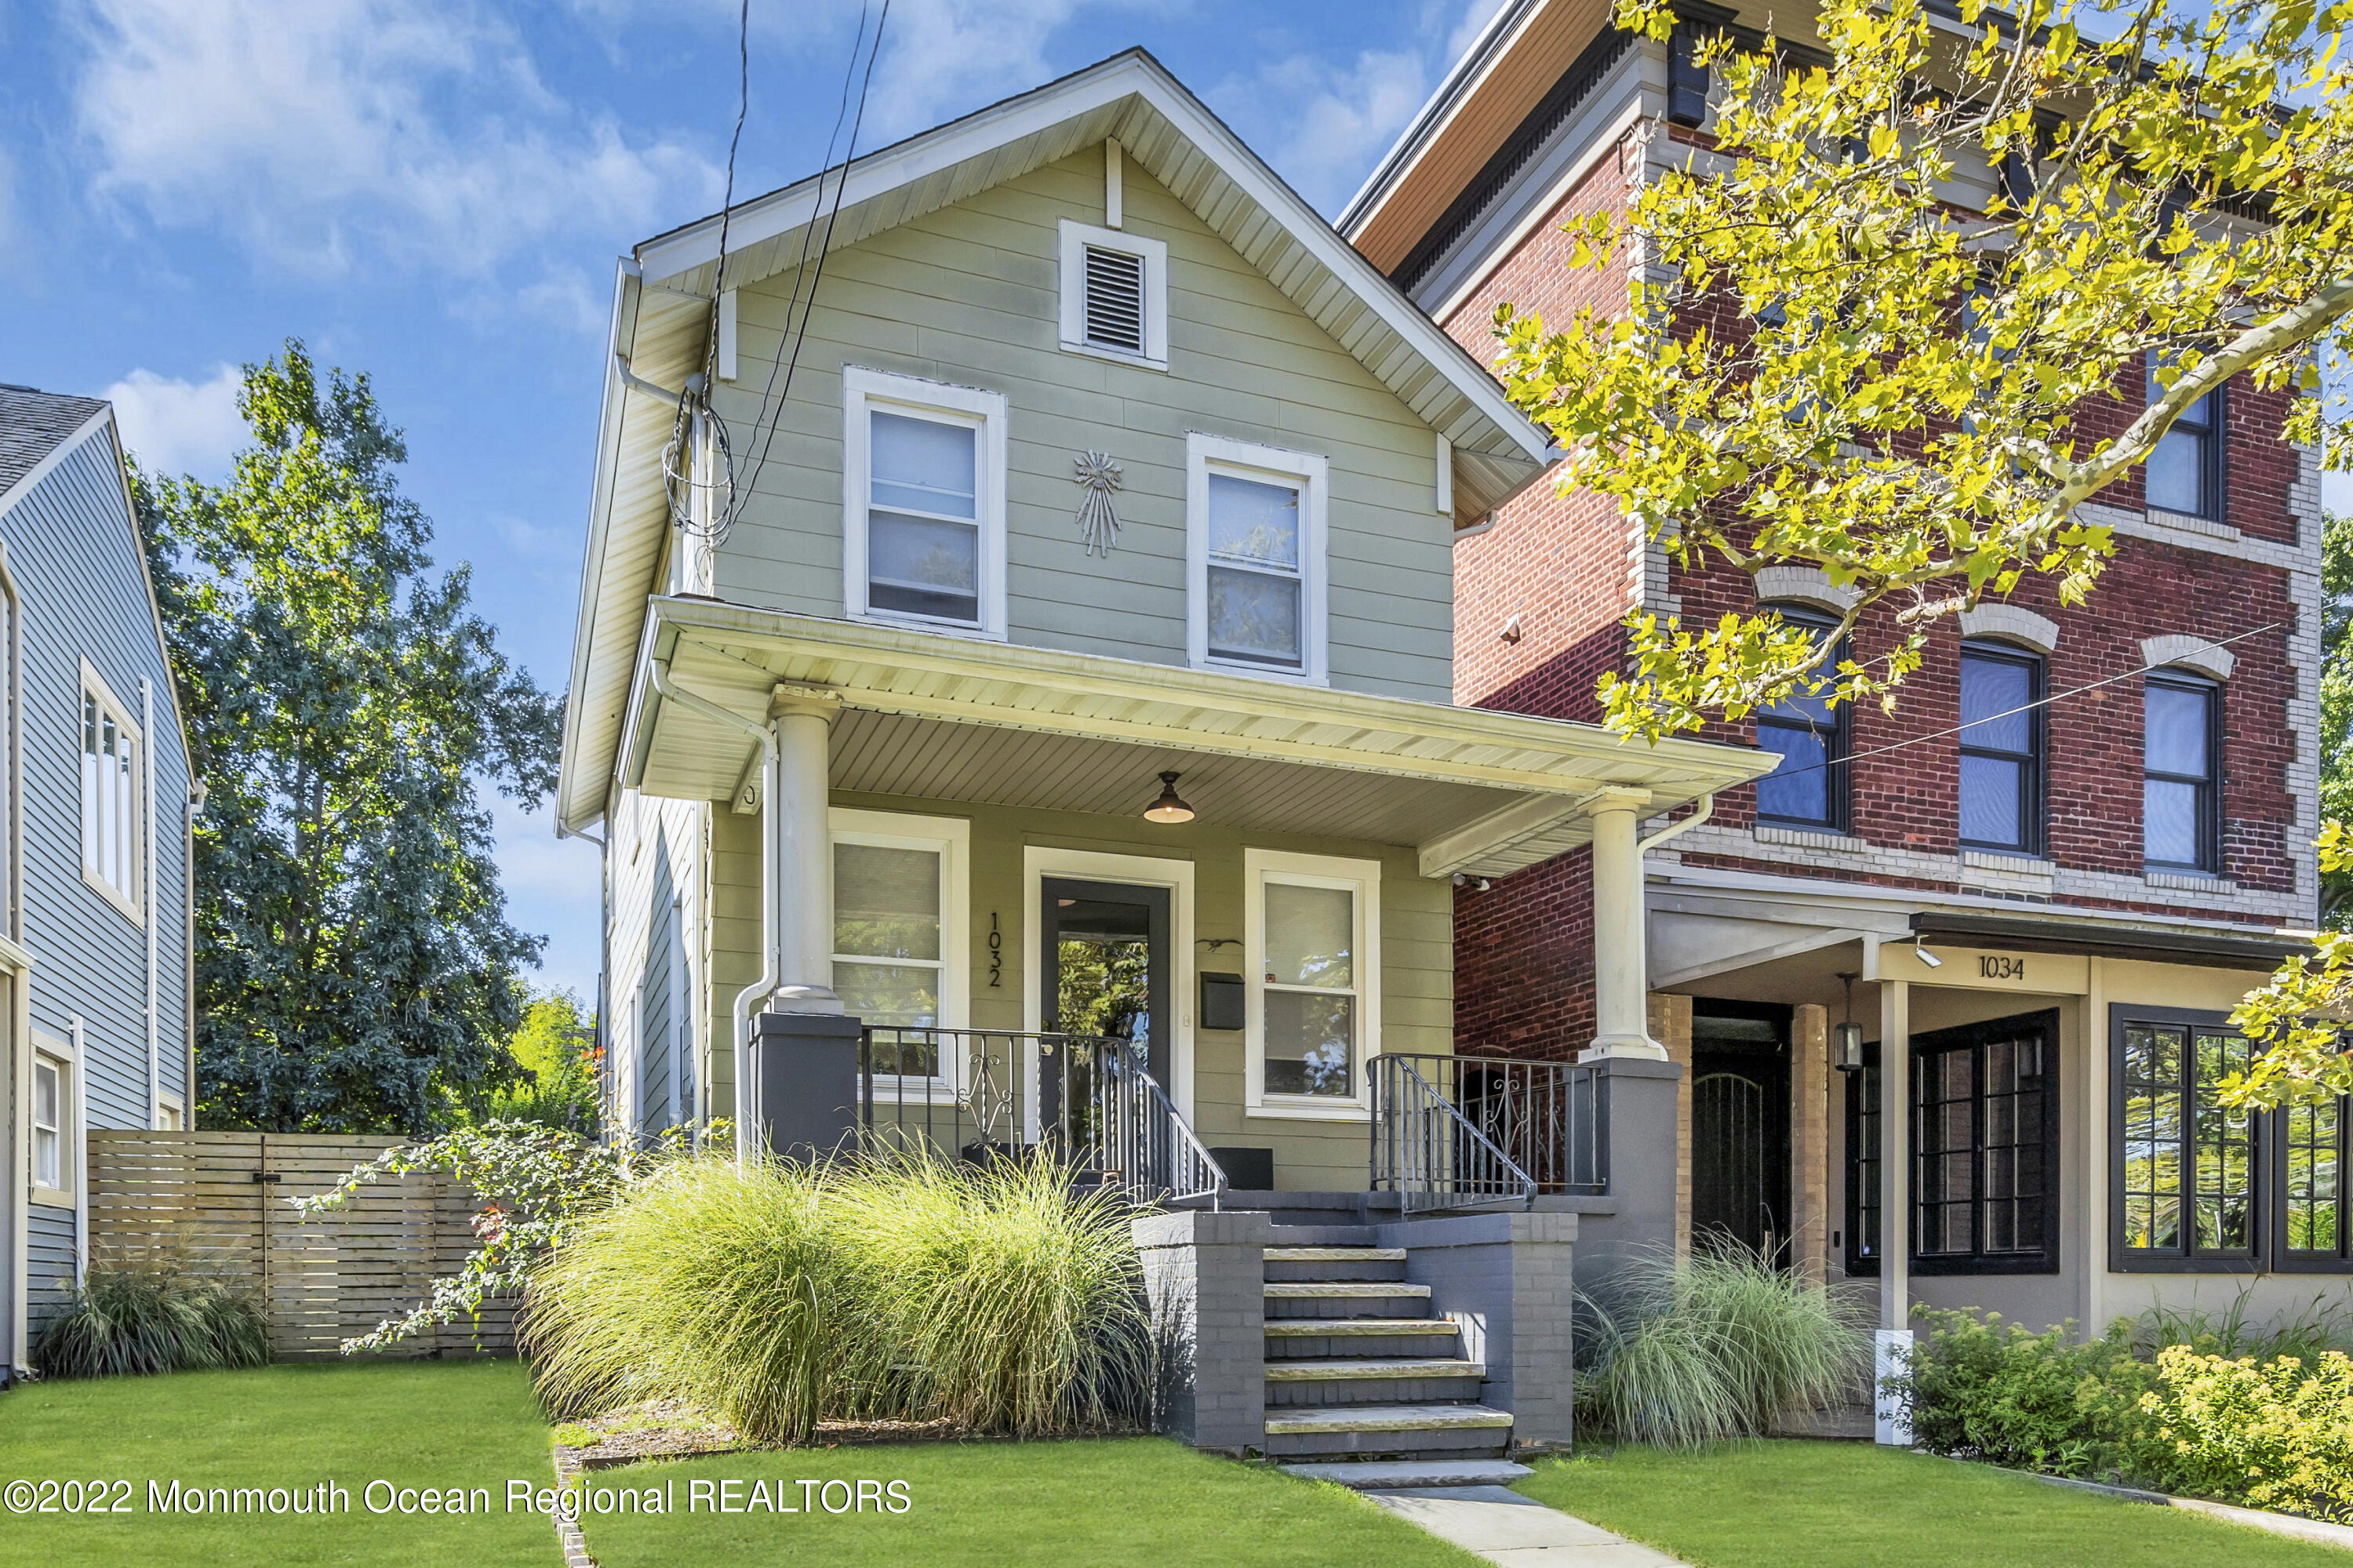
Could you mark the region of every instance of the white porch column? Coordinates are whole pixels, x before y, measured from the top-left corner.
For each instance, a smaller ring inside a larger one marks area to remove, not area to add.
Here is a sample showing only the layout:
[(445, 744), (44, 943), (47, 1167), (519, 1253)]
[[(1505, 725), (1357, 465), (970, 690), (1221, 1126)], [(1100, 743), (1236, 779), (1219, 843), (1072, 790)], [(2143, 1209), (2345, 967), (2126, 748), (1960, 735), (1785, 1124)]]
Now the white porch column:
[(1602, 795), (1592, 807), (1592, 905), (1597, 1036), (1579, 1060), (1627, 1057), (1666, 1061), (1666, 1050), (1648, 1034), (1645, 907), (1638, 823), (1649, 801), (1648, 794)]
[[(1881, 1326), (1876, 1338), (1875, 1378), (1883, 1379), (1899, 1370), (1897, 1358), (1910, 1351), (1908, 1270), (1911, 1214), (1909, 1194), (1910, 1160), (1909, 1111), (1911, 1107), (1908, 981), (1882, 979), (1879, 1055), (1882, 1201), (1880, 1232)], [(1875, 1439), (1882, 1444), (1908, 1447), (1912, 1439), (1909, 1418), (1881, 1393), (1876, 1395)]]
[(829, 828), (829, 732), (839, 703), (820, 694), (779, 691), (771, 699), (769, 714), (776, 742), (766, 789), (769, 794), (766, 891), (779, 984), (764, 1010), (774, 1012), (840, 1014), (844, 1009), (830, 987), (833, 922)]

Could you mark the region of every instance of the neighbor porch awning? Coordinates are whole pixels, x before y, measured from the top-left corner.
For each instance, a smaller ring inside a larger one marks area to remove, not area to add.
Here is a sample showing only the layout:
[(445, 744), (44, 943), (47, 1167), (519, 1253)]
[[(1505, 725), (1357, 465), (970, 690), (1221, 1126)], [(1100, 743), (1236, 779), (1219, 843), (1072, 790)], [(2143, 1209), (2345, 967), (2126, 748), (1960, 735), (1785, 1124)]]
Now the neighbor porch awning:
[(757, 757), (743, 730), (700, 708), (706, 702), (759, 726), (779, 687), (832, 697), (841, 705), (829, 751), (832, 789), (944, 801), (1133, 816), (1153, 799), (1159, 770), (1182, 770), (1184, 794), (1204, 819), (1240, 828), (1414, 845), (1424, 875), (1509, 874), (1588, 842), (1596, 802), (1632, 800), (1652, 815), (1755, 777), (1774, 764), (1771, 754), (1701, 742), (1627, 743), (1596, 726), (738, 607), (693, 599), (651, 599), (616, 761), (621, 782), (659, 797), (733, 800), (739, 810), (757, 810)]

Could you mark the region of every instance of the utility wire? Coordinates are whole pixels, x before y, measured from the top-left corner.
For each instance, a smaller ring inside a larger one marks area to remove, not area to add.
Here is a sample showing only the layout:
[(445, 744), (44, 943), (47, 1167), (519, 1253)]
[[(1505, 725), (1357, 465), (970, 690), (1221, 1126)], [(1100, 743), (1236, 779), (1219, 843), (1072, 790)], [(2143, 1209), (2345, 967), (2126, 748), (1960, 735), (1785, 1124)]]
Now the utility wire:
[[(2132, 670), (2049, 695), (2009, 710), (1845, 757), (1786, 770), (1778, 769), (1767, 778), (1788, 778), (1831, 768), (1841, 767), (1931, 740), (1954, 736), (1968, 728), (2031, 712), (2058, 701), (2145, 674), (2146, 670)], [(2284, 619), (2202, 645), (2193, 652), (2203, 652), (2222, 649), (2236, 641), (2291, 625)]]
[[(691, 380), (680, 396), (672, 433), (662, 458), (666, 490), (673, 524), (717, 546), (731, 532), (737, 507), (733, 454), (726, 423), (710, 405), (710, 393), (717, 378), (718, 335), (714, 318), (699, 386)], [(748, 111), (748, 0), (739, 4), (739, 105), (731, 137), (725, 172), (717, 257), (712, 297), (716, 310), (725, 292), (724, 272), (740, 139)], [(702, 450), (689, 453), (688, 443), (698, 431), (708, 433), (709, 442)], [(699, 492), (709, 501), (699, 518), (693, 502)]]
[[(794, 334), (788, 358), (781, 341), (778, 353), (771, 366), (770, 387), (774, 388), (777, 362), (784, 364), (782, 390), (776, 397), (773, 412), (768, 409), (769, 395), (764, 391), (763, 410), (769, 421), (759, 454), (742, 490), (738, 506), (749, 503), (789, 400), (790, 387), (814, 307), (855, 152), (872, 76), (887, 25), (892, 0), (882, 0), (859, 90), (858, 100), (825, 228), (813, 269), (809, 266), (809, 241), (816, 226), (816, 210), (824, 202), (824, 175), (820, 174), (809, 221), (804, 228), (800, 266), (796, 275), (794, 301), (800, 301), (799, 277), (803, 272), (809, 276), (808, 296), (801, 304), (797, 329), (793, 328), (789, 305), (786, 328)], [(861, 5), (859, 35), (849, 62), (849, 74), (856, 74), (859, 44), (863, 41), (865, 8)], [(849, 80), (846, 75), (842, 100), (847, 105)], [(839, 134), (842, 110), (838, 109), (835, 133)], [(834, 144), (829, 137), (828, 160)]]

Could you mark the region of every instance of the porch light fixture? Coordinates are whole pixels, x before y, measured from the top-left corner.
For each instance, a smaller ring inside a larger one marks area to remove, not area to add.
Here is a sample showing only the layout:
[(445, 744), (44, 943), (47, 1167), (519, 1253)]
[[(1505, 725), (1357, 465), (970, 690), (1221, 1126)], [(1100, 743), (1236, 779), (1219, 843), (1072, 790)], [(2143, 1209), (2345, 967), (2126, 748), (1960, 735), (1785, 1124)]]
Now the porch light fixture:
[(1941, 968), (1942, 960), (1926, 948), (1924, 944), (1925, 938), (1915, 938), (1915, 956), (1923, 964), (1932, 969)]
[(1171, 770), (1159, 773), (1164, 787), (1159, 797), (1143, 814), (1147, 821), (1169, 825), (1194, 821), (1195, 811), (1176, 792), (1176, 784), (1180, 773)]
[(1862, 1027), (1852, 1021), (1852, 984), (1857, 976), (1852, 973), (1841, 973), (1839, 978), (1845, 983), (1846, 1003), (1843, 1011), (1846, 1020), (1833, 1027), (1831, 1038), (1831, 1065), (1841, 1073), (1856, 1073), (1862, 1070), (1864, 1040)]

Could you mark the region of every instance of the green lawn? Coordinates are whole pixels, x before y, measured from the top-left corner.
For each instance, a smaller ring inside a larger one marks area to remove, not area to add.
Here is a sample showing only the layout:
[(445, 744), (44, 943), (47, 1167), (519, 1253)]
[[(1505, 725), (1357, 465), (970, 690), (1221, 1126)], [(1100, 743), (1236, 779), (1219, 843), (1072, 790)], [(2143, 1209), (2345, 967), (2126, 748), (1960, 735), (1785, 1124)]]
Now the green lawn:
[(2177, 1568), (2185, 1563), (2249, 1568), (2348, 1568), (2343, 1551), (2260, 1533), (2193, 1514), (2048, 1486), (2012, 1472), (1861, 1444), (1784, 1441), (1734, 1446), (1686, 1457), (1632, 1448), (1543, 1464), (1515, 1489), (1530, 1497), (1709, 1568)]
[[(663, 1486), (679, 1508), (672, 1515), (591, 1515), (585, 1523), (589, 1549), (607, 1568), (803, 1563), (841, 1568), (915, 1563), (972, 1568), (1028, 1568), (1039, 1563), (1163, 1563), (1208, 1568), (1476, 1568), (1482, 1561), (1386, 1515), (1353, 1494), (1199, 1454), (1163, 1439), (1138, 1438), (1069, 1442), (901, 1445), (757, 1453), (631, 1466), (593, 1476), (602, 1488)], [(797, 1509), (805, 1494), (801, 1480), (903, 1481), (907, 1510), (896, 1514), (835, 1487), (830, 1500), (849, 1511), (712, 1513), (706, 1506), (689, 1513), (696, 1482), (742, 1481), (725, 1499), (751, 1500), (754, 1481)]]
[[(137, 1568), (342, 1565), (555, 1568), (560, 1556), (546, 1516), (504, 1510), (508, 1478), (551, 1487), (550, 1439), (522, 1366), (501, 1361), (332, 1364), (30, 1385), (0, 1395), (0, 1487), (17, 1480), (106, 1481), (105, 1500), (126, 1499), (127, 1513), (16, 1512), (21, 1489), (0, 1516), (0, 1568)], [(150, 1513), (149, 1481), (188, 1488), (263, 1489), (308, 1489), (331, 1479), (349, 1496), (348, 1511), (310, 1515)], [(369, 1513), (365, 1483), (379, 1478), (401, 1488), (483, 1488), (491, 1511), (462, 1517)], [(55, 1501), (73, 1501), (77, 1490), (59, 1485)]]

